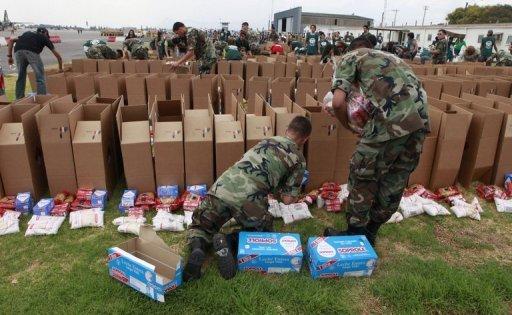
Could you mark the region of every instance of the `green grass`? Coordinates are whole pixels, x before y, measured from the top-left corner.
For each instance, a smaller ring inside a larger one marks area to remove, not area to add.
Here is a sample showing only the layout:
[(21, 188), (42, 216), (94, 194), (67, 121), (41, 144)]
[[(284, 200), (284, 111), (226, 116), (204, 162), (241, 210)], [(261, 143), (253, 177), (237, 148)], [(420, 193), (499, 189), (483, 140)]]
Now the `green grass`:
[[(164, 304), (155, 302), (109, 277), (105, 250), (133, 236), (118, 233), (110, 221), (118, 215), (117, 206), (122, 188), (118, 187), (108, 205), (105, 214), (105, 228), (70, 230), (67, 220), (55, 236), (24, 237), (28, 216), (21, 220), (21, 233), (0, 238), (0, 314), (22, 313), (165, 313), (178, 312), (186, 314), (305, 314), (390, 313), (511, 314), (512, 308), (512, 214), (498, 214), (493, 205), (482, 201), (485, 211), (480, 222), (469, 219), (457, 219), (453, 216), (432, 218), (427, 216), (414, 217), (395, 225), (386, 225), (382, 228), (376, 249), (379, 255), (379, 265), (371, 278), (353, 278), (322, 280), (312, 280), (305, 262), (301, 273), (282, 275), (262, 275), (250, 272), (240, 273), (232, 280), (226, 281), (219, 276), (214, 260), (209, 260), (204, 277), (199, 281), (187, 284), (168, 294)], [(278, 221), (275, 230), (300, 232), (304, 244), (309, 236), (320, 235), (326, 226), (343, 226), (344, 214), (333, 214), (315, 208), (312, 219), (285, 226)], [(183, 256), (187, 256), (184, 233), (159, 232), (160, 236), (173, 248), (181, 251)], [(7, 76), (7, 91), (12, 100), (14, 79)], [(471, 189), (465, 195), (473, 196)]]
[[(121, 190), (120, 186), (110, 201), (105, 212), (106, 228), (70, 230), (67, 220), (56, 236), (24, 237), (28, 216), (21, 220), (21, 233), (0, 238), (0, 313), (28, 312), (33, 313), (161, 313), (176, 310), (188, 314), (267, 313), (271, 314), (350, 313), (445, 313), (465, 314), (469, 313), (506, 314), (512, 312), (512, 250), (511, 215), (497, 213), (491, 203), (485, 205), (485, 218), (479, 222), (468, 219), (417, 217), (408, 219), (399, 224), (384, 226), (376, 249), (380, 257), (379, 266), (372, 277), (323, 280), (314, 280), (310, 277), (306, 262), (301, 273), (282, 275), (262, 275), (250, 272), (240, 273), (232, 280), (226, 281), (219, 276), (214, 260), (209, 260), (204, 277), (199, 281), (187, 284), (168, 294), (165, 305), (155, 302), (109, 277), (107, 269), (106, 249), (132, 237), (117, 232), (111, 222), (118, 214), (117, 207)], [(275, 225), (277, 230), (299, 232), (304, 244), (311, 235), (319, 235), (326, 225), (341, 226), (344, 216), (316, 209), (312, 211), (315, 218), (286, 226), (279, 222)], [(171, 246), (182, 251), (182, 255), (187, 256), (184, 233), (159, 232), (160, 236)]]

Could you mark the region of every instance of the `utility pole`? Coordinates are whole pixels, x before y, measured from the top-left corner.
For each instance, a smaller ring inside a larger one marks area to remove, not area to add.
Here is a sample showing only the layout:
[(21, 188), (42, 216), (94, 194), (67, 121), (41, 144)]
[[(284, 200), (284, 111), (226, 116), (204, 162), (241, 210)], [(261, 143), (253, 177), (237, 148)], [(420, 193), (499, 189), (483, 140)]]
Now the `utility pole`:
[(395, 26), (396, 22), (397, 13), (399, 10), (397, 9), (393, 9), (395, 10), (390, 10), (394, 12), (394, 18), (392, 26)]
[(387, 7), (387, 0), (384, 0), (384, 8), (382, 13), (380, 27), (383, 27), (384, 25), (385, 11), (386, 13)]
[(424, 26), (425, 19), (426, 13), (429, 8), (428, 6), (425, 6), (423, 7), (424, 11), (422, 22), (422, 26)]

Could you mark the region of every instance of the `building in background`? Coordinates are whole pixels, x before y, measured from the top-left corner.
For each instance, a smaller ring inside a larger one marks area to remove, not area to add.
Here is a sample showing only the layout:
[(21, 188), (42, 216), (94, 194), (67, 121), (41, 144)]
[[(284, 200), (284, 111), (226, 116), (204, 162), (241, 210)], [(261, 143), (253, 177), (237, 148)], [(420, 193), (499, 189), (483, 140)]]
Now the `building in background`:
[(314, 24), (317, 26), (317, 30), (321, 30), (325, 32), (342, 31), (350, 29), (362, 29), (362, 25), (373, 25), (373, 19), (354, 15), (335, 14), (327, 13), (319, 13), (303, 12), (301, 7), (298, 7), (275, 13), (273, 24), (275, 26), (278, 33), (291, 33), (296, 34), (303, 33), (305, 29), (307, 29), (309, 25)]

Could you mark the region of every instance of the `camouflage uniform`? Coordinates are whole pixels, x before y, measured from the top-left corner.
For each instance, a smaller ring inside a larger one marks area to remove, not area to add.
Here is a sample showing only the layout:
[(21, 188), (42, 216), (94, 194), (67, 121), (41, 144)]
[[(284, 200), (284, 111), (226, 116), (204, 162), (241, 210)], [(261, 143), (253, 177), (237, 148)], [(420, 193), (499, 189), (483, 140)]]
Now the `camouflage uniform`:
[(132, 59), (146, 60), (149, 59), (149, 43), (139, 38), (129, 38), (131, 39), (126, 39), (123, 44), (123, 47), (127, 49), (130, 53)]
[(86, 52), (86, 54), (87, 58), (92, 59), (117, 59), (117, 52), (112, 49), (109, 46), (100, 44), (101, 45), (96, 45), (90, 46)]
[(209, 74), (211, 71), (213, 66), (217, 61), (217, 56), (215, 52), (215, 49), (211, 41), (207, 36), (205, 32), (194, 28), (191, 28), (187, 30), (186, 40), (188, 51), (194, 50), (195, 58), (198, 63), (199, 74)]
[(224, 41), (218, 40), (220, 41), (216, 41), (214, 44), (216, 54), (219, 59), (223, 56), (225, 48), (228, 47), (228, 43), (225, 41)]
[(259, 47), (260, 42), (260, 38), (259, 33), (256, 32), (252, 30), (248, 30), (247, 33), (247, 40), (249, 43), (250, 50), (253, 55), (259, 54), (260, 52), (260, 45)]
[(279, 36), (275, 30), (272, 30), (269, 35), (269, 40), (272, 41), (277, 41), (279, 40)]
[(200, 237), (210, 242), (213, 235), (218, 232), (225, 223), (233, 217), (244, 229), (265, 230), (270, 230), (272, 225), (272, 216), (268, 213), (266, 197), (270, 193), (277, 194), (281, 193), (295, 197), (299, 195), (301, 183), (306, 166), (305, 159), (298, 147), (293, 141), (287, 138), (279, 136), (264, 140), (250, 150), (234, 165), (221, 175), (210, 189), (206, 198), (193, 215), (193, 221), (188, 234), (189, 239)]
[(447, 56), (448, 44), (446, 39), (441, 39), (443, 40), (439, 40), (435, 43), (434, 50), (436, 50), (440, 52), (436, 54), (433, 54), (432, 60), (432, 64), (445, 64), (447, 59)]
[(365, 227), (369, 218), (378, 223), (386, 222), (397, 209), (404, 189), (407, 184), (410, 173), (416, 168), (419, 159), (425, 134), (429, 127), (428, 116), (427, 96), (420, 83), (409, 66), (396, 56), (380, 51), (364, 48), (349, 52), (337, 62), (332, 89), (340, 89), (349, 94), (355, 83), (359, 85), (363, 93), (374, 105), (370, 118), (364, 127), (361, 138), (351, 159), (349, 179), (349, 192), (347, 211), (347, 220), (350, 226)]
[(494, 58), (496, 59), (496, 66), (504, 66), (511, 67), (512, 65), (512, 54), (507, 52), (503, 50), (500, 50), (495, 56)]

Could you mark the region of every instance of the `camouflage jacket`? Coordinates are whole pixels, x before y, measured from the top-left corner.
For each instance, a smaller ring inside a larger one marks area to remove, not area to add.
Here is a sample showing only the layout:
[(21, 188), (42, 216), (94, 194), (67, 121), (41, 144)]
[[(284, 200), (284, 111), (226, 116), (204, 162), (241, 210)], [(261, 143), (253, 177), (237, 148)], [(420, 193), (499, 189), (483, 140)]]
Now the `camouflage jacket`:
[(207, 55), (211, 55), (213, 52), (213, 56), (207, 56), (213, 58), (215, 57), (215, 50), (213, 44), (204, 31), (199, 30), (194, 28), (189, 28), (186, 36), (186, 40), (188, 51), (193, 50), (195, 55), (196, 60), (202, 59)]
[(87, 51), (85, 53), (88, 59), (117, 59), (117, 53), (107, 45), (100, 44), (98, 45), (94, 45), (89, 47)]
[(494, 58), (496, 59), (496, 66), (512, 66), (512, 54), (503, 50), (500, 50), (499, 52), (495, 54)]
[(437, 41), (433, 49), (439, 52), (433, 54), (432, 62), (435, 64), (441, 64), (446, 62), (447, 56), (448, 44), (446, 39), (442, 39)]
[(365, 97), (371, 101), (374, 107), (369, 119), (363, 129), (361, 142), (366, 143), (382, 142), (405, 136), (419, 129), (429, 129), (427, 96), (421, 84), (409, 66), (396, 56), (382, 51), (362, 48), (348, 53), (337, 61), (333, 82), (333, 90), (338, 88), (349, 94), (354, 84), (358, 85)]
[(217, 197), (236, 209), (240, 209), (244, 202), (249, 201), (257, 203), (261, 206), (265, 206), (265, 199), (270, 192), (276, 194), (280, 193), (294, 196), (298, 196), (300, 192), (300, 187), (306, 167), (305, 159), (303, 155), (296, 144), (288, 138), (278, 136), (269, 139), (265, 139), (244, 154), (241, 160), (227, 170), (221, 175), (210, 189), (209, 194)]

